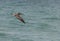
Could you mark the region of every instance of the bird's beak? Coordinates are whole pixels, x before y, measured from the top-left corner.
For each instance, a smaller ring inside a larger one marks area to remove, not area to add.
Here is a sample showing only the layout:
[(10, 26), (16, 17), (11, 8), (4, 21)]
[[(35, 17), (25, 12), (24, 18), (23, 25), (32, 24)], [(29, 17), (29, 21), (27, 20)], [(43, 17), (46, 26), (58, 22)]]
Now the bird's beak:
[(12, 14), (12, 16), (15, 16), (15, 14)]

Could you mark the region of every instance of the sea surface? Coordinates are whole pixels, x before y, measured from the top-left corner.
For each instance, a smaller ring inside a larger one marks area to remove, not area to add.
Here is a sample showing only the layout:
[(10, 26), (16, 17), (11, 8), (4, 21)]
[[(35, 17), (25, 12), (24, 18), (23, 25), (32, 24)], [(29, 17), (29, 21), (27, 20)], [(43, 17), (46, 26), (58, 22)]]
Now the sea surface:
[[(0, 41), (60, 41), (60, 0), (0, 0)], [(12, 15), (18, 12), (22, 13), (21, 17), (25, 20), (26, 24), (25, 24), (20, 21), (14, 16)]]

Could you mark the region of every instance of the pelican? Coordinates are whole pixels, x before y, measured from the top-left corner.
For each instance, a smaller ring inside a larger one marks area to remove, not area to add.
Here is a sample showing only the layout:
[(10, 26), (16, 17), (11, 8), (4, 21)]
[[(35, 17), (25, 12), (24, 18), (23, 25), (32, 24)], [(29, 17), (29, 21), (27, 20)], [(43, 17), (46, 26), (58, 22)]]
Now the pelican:
[(21, 16), (23, 14), (19, 13), (16, 13), (12, 15), (14, 16), (19, 20), (24, 23), (25, 23), (25, 22)]

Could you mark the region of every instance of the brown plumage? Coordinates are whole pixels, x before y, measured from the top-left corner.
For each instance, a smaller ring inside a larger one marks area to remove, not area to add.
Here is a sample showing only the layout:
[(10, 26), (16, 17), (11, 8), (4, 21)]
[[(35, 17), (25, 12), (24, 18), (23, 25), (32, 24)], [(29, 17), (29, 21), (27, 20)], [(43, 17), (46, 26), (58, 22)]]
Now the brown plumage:
[(25, 22), (21, 16), (19, 15), (23, 15), (21, 13), (18, 13), (14, 14), (15, 17), (22, 22), (25, 23)]

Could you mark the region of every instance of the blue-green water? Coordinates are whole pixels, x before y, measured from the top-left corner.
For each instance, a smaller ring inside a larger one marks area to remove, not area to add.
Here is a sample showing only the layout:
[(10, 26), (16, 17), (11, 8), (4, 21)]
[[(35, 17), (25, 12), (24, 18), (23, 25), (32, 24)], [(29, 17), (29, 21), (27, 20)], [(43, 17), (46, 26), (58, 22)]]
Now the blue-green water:
[[(60, 41), (60, 0), (0, 0), (0, 41)], [(23, 13), (22, 17), (23, 17), (26, 23), (27, 24), (24, 24), (17, 19), (11, 14), (13, 13), (17, 13), (15, 12), (19, 12)]]

